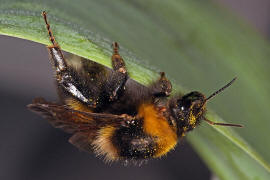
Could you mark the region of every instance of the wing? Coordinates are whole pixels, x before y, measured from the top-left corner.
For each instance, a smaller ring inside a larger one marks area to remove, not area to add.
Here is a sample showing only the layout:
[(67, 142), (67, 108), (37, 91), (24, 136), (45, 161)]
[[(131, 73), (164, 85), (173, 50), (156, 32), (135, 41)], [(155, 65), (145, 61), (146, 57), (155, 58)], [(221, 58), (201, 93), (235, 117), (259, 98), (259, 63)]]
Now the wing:
[(100, 128), (108, 125), (118, 127), (126, 124), (127, 121), (134, 119), (130, 116), (126, 115), (118, 115), (98, 113), (83, 112), (71, 109), (65, 105), (61, 105), (45, 101), (43, 98), (35, 98), (32, 104), (27, 106), (30, 110), (40, 115), (49, 121), (49, 122), (53, 127), (61, 129), (68, 133), (74, 134), (68, 141), (80, 149), (86, 151), (90, 151), (90, 144), (97, 132)]

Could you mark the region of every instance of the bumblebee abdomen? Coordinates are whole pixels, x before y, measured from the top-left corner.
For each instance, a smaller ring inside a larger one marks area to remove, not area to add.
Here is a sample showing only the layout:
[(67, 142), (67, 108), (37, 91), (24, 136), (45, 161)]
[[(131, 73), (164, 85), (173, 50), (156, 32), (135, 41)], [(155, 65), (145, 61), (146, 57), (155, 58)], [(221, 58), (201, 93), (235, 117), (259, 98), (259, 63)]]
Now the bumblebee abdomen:
[(137, 116), (133, 123), (131, 123), (127, 126), (114, 127), (110, 126), (105, 127), (101, 128), (98, 134), (96, 139), (93, 143), (97, 154), (105, 156), (105, 160), (109, 161), (120, 160), (142, 160), (152, 158), (156, 158), (164, 155), (168, 152), (174, 148), (177, 143), (178, 138), (177, 137), (176, 130), (171, 126), (166, 118), (156, 110), (155, 106), (151, 104), (142, 104), (139, 108)]
[(117, 149), (118, 149), (119, 156), (124, 159), (147, 159), (153, 157), (155, 153), (157, 144), (154, 140), (154, 138), (150, 136), (143, 133), (140, 128), (137, 129), (133, 127), (134, 128), (122, 128), (116, 131), (113, 137), (112, 141)]
[(97, 156), (104, 156), (106, 162), (116, 161), (119, 160), (119, 152), (118, 150), (112, 141), (112, 137), (114, 136), (116, 129), (115, 127), (111, 126), (107, 126), (102, 128), (98, 131), (96, 136), (92, 143), (93, 149)]
[(118, 127), (106, 126), (99, 130), (95, 139), (92, 143), (95, 153), (98, 155), (104, 156), (105, 161), (110, 161), (125, 160), (134, 159), (132, 160), (147, 159), (153, 157), (155, 153), (156, 148), (156, 144), (154, 140), (151, 136), (146, 136), (140, 129), (142, 128), (128, 127)]

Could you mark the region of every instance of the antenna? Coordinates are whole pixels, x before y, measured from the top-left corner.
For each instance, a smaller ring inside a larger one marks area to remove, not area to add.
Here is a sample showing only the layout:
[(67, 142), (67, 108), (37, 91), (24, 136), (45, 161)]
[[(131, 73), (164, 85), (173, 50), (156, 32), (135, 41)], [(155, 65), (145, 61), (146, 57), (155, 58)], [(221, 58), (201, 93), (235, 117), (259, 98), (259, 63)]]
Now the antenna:
[(238, 124), (224, 123), (219, 123), (213, 122), (204, 117), (203, 116), (203, 120), (205, 120), (208, 124), (213, 125), (227, 126), (236, 127), (240, 127), (241, 128), (245, 126)]
[(224, 90), (228, 87), (232, 85), (231, 84), (237, 79), (236, 77), (233, 79), (227, 84), (223, 87), (218, 90), (212, 94), (207, 98), (206, 99), (205, 101), (207, 101), (215, 96)]
[[(213, 122), (204, 117), (203, 116), (203, 120), (205, 120), (208, 124), (213, 125), (228, 126), (234, 127), (238, 127), (242, 128), (243, 126), (244, 125), (237, 124), (225, 123), (221, 123)], [(237, 79), (236, 77), (234, 78), (227, 84), (212, 94), (207, 98), (206, 98), (205, 102), (212, 98), (227, 88), (232, 85), (232, 83)]]

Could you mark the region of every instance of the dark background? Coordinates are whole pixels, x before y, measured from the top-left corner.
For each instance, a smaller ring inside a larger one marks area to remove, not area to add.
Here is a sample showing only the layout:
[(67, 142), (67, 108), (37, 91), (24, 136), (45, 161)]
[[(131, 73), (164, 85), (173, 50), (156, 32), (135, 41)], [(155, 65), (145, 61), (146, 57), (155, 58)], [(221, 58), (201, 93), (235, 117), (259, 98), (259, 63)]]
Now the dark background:
[[(41, 96), (49, 100), (56, 100), (57, 98), (53, 81), (52, 70), (48, 60), (48, 54), (46, 48), (42, 45), (24, 40), (12, 38), (4, 36), (0, 36), (0, 109), (1, 113), (0, 130), (0, 179), (14, 180), (21, 179), (37, 179), (41, 180), (52, 179), (63, 179), (67, 180), (76, 179), (138, 179), (210, 179), (211, 173), (191, 148), (186, 142), (176, 148), (176, 150), (160, 160), (151, 160), (148, 164), (141, 167), (133, 167), (135, 166), (123, 167), (120, 163), (115, 163), (110, 165), (106, 164), (92, 154), (80, 152), (68, 142), (69, 135), (57, 129), (52, 128), (45, 120), (27, 110), (25, 105), (29, 104), (34, 97)], [(217, 1), (241, 16), (251, 24), (268, 39), (270, 27), (270, 1), (266, 0), (215, 0)]]

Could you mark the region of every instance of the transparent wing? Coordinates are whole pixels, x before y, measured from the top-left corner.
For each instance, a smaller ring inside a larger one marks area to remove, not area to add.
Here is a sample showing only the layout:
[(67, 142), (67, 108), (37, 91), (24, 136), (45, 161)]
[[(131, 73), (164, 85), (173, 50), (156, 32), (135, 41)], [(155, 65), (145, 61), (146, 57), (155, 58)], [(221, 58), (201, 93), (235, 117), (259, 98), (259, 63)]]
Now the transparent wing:
[(27, 106), (30, 110), (40, 115), (45, 118), (56, 128), (60, 128), (69, 133), (82, 132), (88, 131), (95, 130), (107, 125), (116, 126), (121, 126), (124, 122), (129, 120), (129, 118), (132, 119), (132, 117), (127, 115), (119, 115), (100, 113), (95, 113), (85, 112), (74, 110), (64, 105), (60, 105), (58, 104), (45, 101), (43, 98), (36, 98), (32, 103)]

